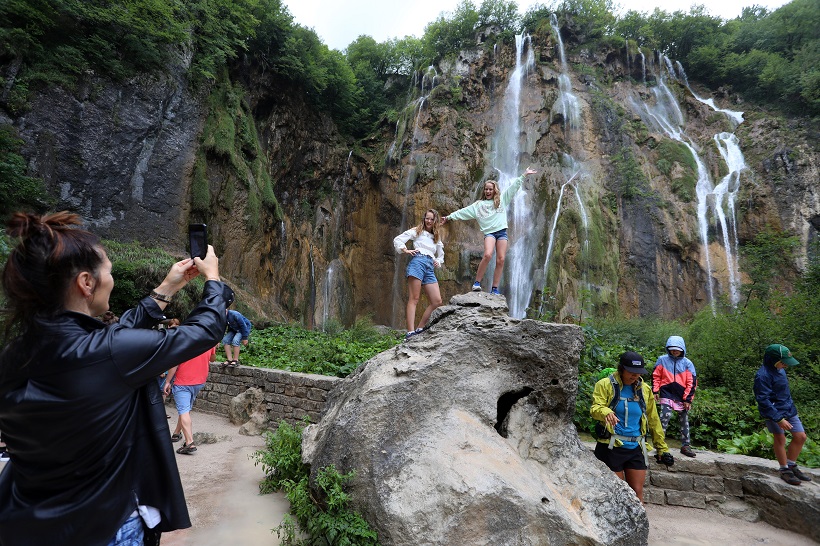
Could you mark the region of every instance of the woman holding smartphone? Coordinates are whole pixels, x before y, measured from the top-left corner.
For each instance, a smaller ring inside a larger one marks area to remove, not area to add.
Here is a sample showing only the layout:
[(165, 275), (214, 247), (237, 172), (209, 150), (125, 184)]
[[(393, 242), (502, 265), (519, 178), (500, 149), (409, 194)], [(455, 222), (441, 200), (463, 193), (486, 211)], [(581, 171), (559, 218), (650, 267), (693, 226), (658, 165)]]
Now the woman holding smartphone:
[[(42, 216), (15, 212), (6, 231), (20, 242), (11, 252), (2, 275), (8, 311), (0, 362), (0, 427), (12, 457), (0, 475), (0, 543), (52, 546), (56, 544), (80, 544), (88, 546), (159, 544), (159, 533), (191, 526), (169, 434), (161, 394), (156, 378), (160, 373), (215, 346), (226, 327), (226, 308), (233, 298), (232, 290), (219, 281), (218, 260), (210, 246), (205, 258), (186, 259), (174, 264), (161, 284), (108, 327), (95, 318), (106, 311), (113, 286), (112, 266), (98, 237), (78, 227), (79, 216), (65, 212)], [(173, 295), (199, 274), (206, 278), (202, 300), (178, 328), (154, 330)]]

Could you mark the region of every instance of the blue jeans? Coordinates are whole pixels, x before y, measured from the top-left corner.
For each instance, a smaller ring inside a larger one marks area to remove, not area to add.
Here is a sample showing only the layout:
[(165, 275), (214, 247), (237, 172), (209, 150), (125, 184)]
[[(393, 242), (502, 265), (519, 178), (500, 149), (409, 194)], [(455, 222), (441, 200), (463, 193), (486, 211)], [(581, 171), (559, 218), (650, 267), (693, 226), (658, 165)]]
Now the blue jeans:
[(142, 546), (143, 542), (144, 534), (142, 518), (138, 515), (126, 520), (117, 532), (115, 536), (108, 544), (108, 546)]

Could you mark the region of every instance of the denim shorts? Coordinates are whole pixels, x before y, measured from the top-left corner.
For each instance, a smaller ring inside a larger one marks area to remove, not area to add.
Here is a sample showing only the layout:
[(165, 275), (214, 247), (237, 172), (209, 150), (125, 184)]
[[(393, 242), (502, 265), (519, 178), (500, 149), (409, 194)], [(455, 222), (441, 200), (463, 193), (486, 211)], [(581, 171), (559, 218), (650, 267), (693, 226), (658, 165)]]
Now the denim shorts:
[(108, 546), (143, 546), (144, 531), (142, 518), (138, 515), (126, 520), (108, 544)]
[(241, 332), (235, 332), (229, 329), (223, 338), (222, 343), (225, 345), (231, 345), (237, 347), (241, 345), (242, 337)]
[(766, 420), (766, 426), (769, 431), (773, 434), (784, 434), (788, 432), (796, 433), (805, 432), (804, 428), (800, 419), (798, 415), (785, 419), (792, 425), (791, 431), (786, 431), (779, 426), (777, 422), (767, 419)]
[(406, 269), (406, 277), (413, 277), (421, 280), (423, 285), (437, 283), (438, 281), (435, 275), (434, 270), (433, 258), (427, 255), (420, 254), (413, 257), (409, 262)]
[(490, 237), (492, 237), (498, 241), (499, 240), (508, 240), (507, 229), (508, 228), (504, 228), (504, 229), (491, 233), (487, 234), (485, 234), (485, 238)]
[(178, 413), (183, 414), (190, 412), (197, 394), (205, 386), (201, 384), (199, 385), (173, 385), (172, 390)]

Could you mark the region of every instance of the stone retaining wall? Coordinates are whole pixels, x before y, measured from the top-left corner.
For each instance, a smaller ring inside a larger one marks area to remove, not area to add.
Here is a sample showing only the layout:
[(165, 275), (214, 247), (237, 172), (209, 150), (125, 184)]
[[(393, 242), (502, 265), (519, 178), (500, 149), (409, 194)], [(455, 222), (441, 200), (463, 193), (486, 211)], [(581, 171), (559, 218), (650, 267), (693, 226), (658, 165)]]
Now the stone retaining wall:
[(778, 466), (776, 461), (746, 456), (697, 451), (697, 458), (689, 458), (674, 452), (675, 464), (668, 468), (651, 460), (644, 491), (644, 501), (648, 503), (678, 506), (717, 511), (724, 515), (752, 522), (763, 520), (774, 526), (797, 532), (820, 542), (820, 471), (802, 468), (804, 472), (812, 476), (813, 482), (805, 482), (800, 486), (791, 486), (781, 480), (777, 471)]
[(194, 408), (200, 411), (228, 416), (231, 400), (251, 387), (256, 387), (264, 392), (264, 400), (269, 420), (273, 425), (283, 419), (292, 424), (301, 423), (303, 416), (309, 416), (312, 423), (318, 421), (324, 406), (327, 393), (341, 378), (243, 366), (222, 370), (218, 364), (211, 363), (207, 383), (197, 397)]

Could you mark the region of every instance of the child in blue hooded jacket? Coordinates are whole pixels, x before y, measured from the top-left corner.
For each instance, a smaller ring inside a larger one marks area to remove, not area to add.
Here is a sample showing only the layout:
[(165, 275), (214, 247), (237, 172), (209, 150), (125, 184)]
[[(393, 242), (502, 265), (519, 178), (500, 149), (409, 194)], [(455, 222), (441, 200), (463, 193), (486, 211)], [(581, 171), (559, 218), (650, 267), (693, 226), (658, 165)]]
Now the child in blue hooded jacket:
[(666, 343), (667, 354), (661, 356), (657, 359), (653, 373), (653, 391), (655, 399), (659, 405), (659, 416), (665, 433), (673, 411), (678, 412), (681, 436), (681, 454), (694, 458), (696, 454), (691, 447), (691, 440), (689, 428), (688, 415), (697, 385), (696, 371), (693, 363), (685, 356), (686, 350), (684, 339), (680, 336), (673, 335), (669, 337)]
[[(773, 449), (780, 466), (780, 477), (790, 485), (800, 485), (802, 481), (811, 481), (811, 477), (803, 473), (798, 467), (796, 463), (807, 437), (806, 433), (790, 393), (789, 384), (785, 369), (800, 364), (792, 355), (788, 348), (779, 344), (773, 344), (765, 347), (763, 364), (756, 373), (753, 388), (760, 415), (765, 419), (767, 429), (773, 434)], [(787, 449), (785, 431), (789, 431), (792, 437)]]

